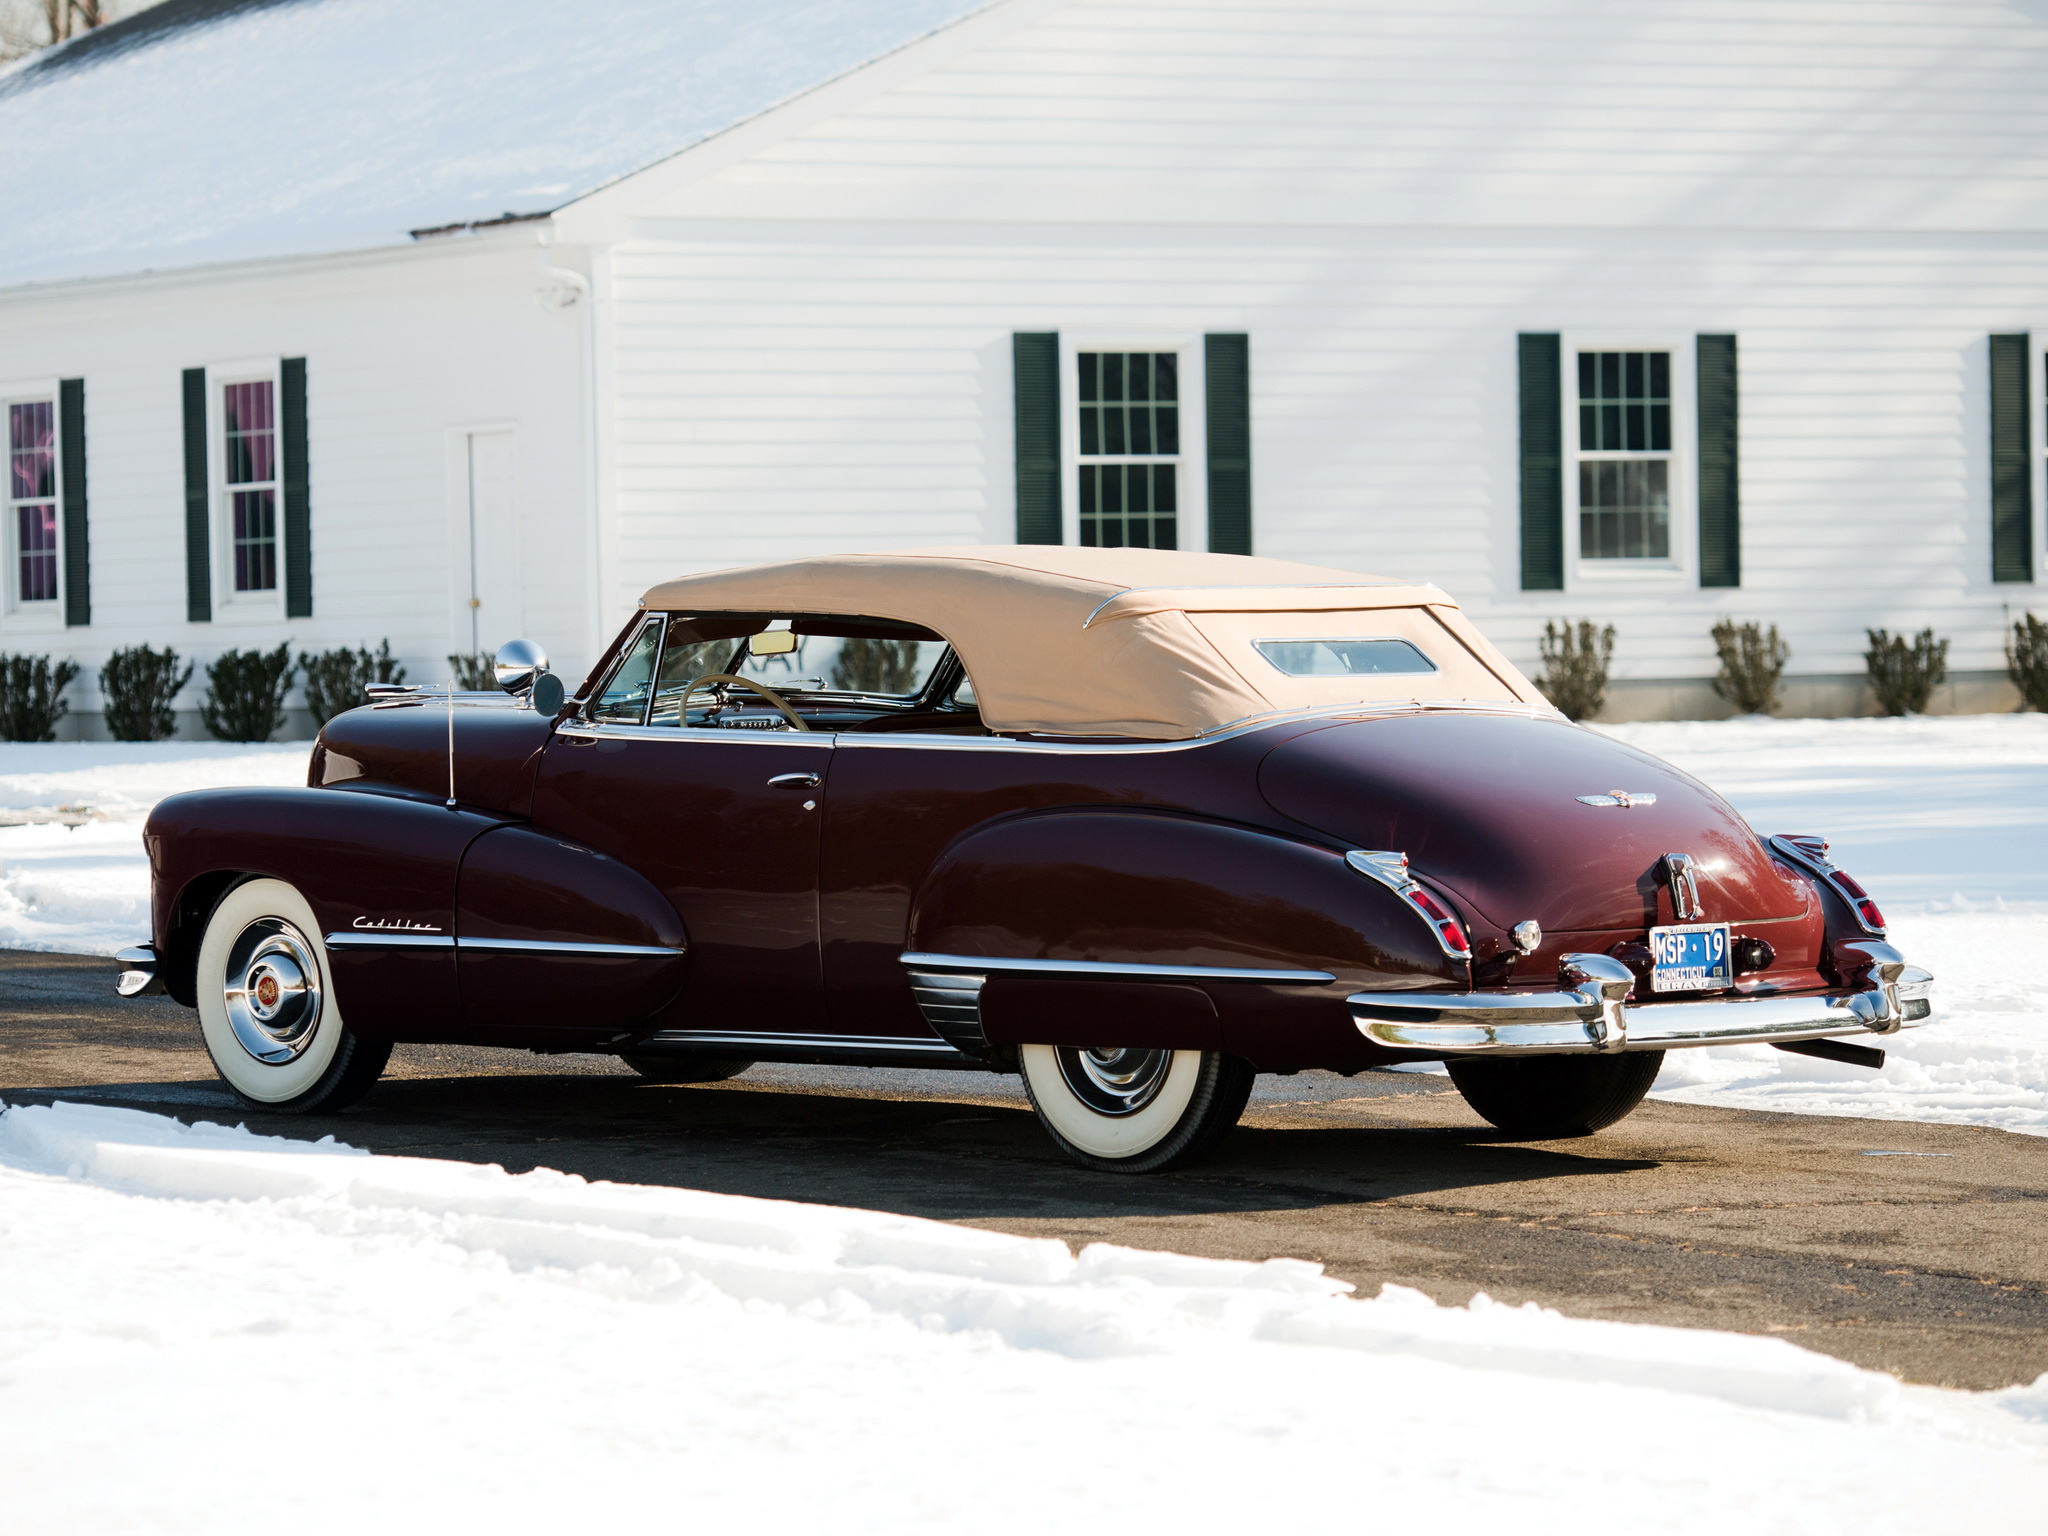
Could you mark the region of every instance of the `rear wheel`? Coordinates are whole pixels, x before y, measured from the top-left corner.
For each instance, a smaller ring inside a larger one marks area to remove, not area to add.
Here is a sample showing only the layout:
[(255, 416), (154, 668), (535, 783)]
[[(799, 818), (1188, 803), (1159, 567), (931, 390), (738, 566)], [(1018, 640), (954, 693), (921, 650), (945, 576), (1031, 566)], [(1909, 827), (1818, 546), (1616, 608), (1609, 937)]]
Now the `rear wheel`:
[(1148, 1173), (1183, 1165), (1210, 1151), (1237, 1122), (1247, 1101), (1255, 1073), (1246, 1062), (1220, 1052), (1068, 1047), (1028, 1045), (1018, 1048), (1021, 1074), (1039, 1120), (1057, 1145), (1078, 1163), (1108, 1171)]
[(628, 1053), (621, 1056), (622, 1061), (648, 1081), (667, 1084), (690, 1084), (722, 1081), (737, 1076), (756, 1064), (752, 1059), (721, 1056), (648, 1055)]
[(1664, 1053), (1658, 1050), (1599, 1056), (1541, 1056), (1489, 1060), (1463, 1059), (1446, 1063), (1452, 1081), (1471, 1108), (1502, 1131), (1529, 1139), (1552, 1139), (1588, 1135), (1620, 1121), (1637, 1107), (1657, 1079)]
[(257, 879), (233, 887), (215, 908), (202, 937), (197, 969), (197, 1002), (205, 1045), (222, 1080), (247, 1106), (294, 1113), (334, 1112), (361, 1098), (377, 1080), (390, 1056), (390, 1043), (363, 1041), (344, 1025), (334, 998), (330, 968), (315, 916), (296, 888), (277, 880)]

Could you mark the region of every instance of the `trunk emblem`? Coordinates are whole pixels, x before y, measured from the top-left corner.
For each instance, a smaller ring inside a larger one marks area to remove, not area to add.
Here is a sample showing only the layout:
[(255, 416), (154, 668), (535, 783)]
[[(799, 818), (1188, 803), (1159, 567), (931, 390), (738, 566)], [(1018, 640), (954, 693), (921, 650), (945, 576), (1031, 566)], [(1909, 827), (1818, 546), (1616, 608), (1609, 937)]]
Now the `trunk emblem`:
[(1705, 914), (1698, 892), (1695, 860), (1687, 853), (1666, 853), (1662, 860), (1672, 896), (1675, 915), (1680, 922), (1699, 920)]
[(1655, 793), (1636, 793), (1620, 790), (1612, 790), (1605, 794), (1583, 795), (1575, 797), (1580, 803), (1595, 807), (1613, 807), (1629, 809), (1654, 805), (1657, 799)]

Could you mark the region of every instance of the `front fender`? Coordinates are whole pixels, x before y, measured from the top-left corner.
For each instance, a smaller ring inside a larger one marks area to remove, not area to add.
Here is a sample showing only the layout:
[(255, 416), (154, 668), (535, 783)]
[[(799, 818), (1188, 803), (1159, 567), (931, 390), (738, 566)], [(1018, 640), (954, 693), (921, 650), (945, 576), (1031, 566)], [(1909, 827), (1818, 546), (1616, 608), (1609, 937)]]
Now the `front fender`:
[(453, 953), (455, 876), (467, 845), (505, 819), (398, 796), (322, 789), (249, 788), (204, 790), (171, 796), (158, 804), (145, 826), (144, 839), (152, 870), (152, 929), (168, 993), (189, 1007), (195, 1003), (194, 979), (201, 934), (219, 896), (244, 876), (276, 878), (297, 888), (312, 907), (324, 933), (378, 934), (419, 941), (404, 947), (329, 950), (337, 999), (352, 1028), (370, 1038), (443, 1038), (460, 1017)]
[[(989, 1044), (1038, 1032), (1033, 1043), (1215, 1048), (1220, 1034), (1199, 1009), (1164, 994), (1129, 992), (1131, 1025), (1146, 1036), (1125, 1041), (1101, 1033), (1114, 1024), (1116, 987), (1151, 988), (1165, 981), (1116, 977), (1088, 968), (1105, 963), (1178, 968), (1173, 987), (1198, 986), (1216, 1005), (1222, 1046), (1263, 1066), (1365, 1064), (1376, 1057), (1351, 1025), (1341, 999), (1355, 989), (1470, 985), (1465, 970), (1443, 954), (1427, 926), (1383, 886), (1351, 869), (1337, 849), (1256, 830), (1168, 812), (1080, 808), (1014, 817), (976, 830), (949, 847), (931, 871), (912, 908), (910, 951), (928, 956), (1079, 962), (1075, 972), (990, 973)], [(1336, 980), (1320, 987), (1203, 979), (1210, 969), (1327, 971)], [(1072, 991), (1083, 980), (1113, 1006), (1088, 1006)]]

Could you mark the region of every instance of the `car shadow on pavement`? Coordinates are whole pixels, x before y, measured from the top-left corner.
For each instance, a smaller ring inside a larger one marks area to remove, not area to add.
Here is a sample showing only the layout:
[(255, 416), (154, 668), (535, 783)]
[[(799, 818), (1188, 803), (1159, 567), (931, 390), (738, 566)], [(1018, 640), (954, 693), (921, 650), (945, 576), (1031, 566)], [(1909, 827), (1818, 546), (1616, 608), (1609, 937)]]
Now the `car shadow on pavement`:
[(499, 1164), (516, 1173), (543, 1166), (589, 1178), (864, 1207), (946, 1220), (1290, 1210), (1438, 1194), (1483, 1186), (1614, 1175), (1659, 1166), (1654, 1160), (1602, 1155), (1597, 1144), (1519, 1144), (1481, 1125), (1450, 1127), (1398, 1123), (1401, 1100), (1356, 1100), (1361, 1117), (1386, 1104), (1395, 1123), (1243, 1125), (1208, 1159), (1184, 1170), (1148, 1177), (1098, 1172), (1069, 1163), (1049, 1142), (1028, 1109), (988, 1096), (889, 1098), (758, 1085), (656, 1086), (632, 1077), (509, 1075), (387, 1078), (364, 1103), (339, 1116), (307, 1117), (250, 1111), (209, 1081), (10, 1090), (9, 1103), (69, 1101), (113, 1104), (304, 1140), (327, 1136), (375, 1152)]

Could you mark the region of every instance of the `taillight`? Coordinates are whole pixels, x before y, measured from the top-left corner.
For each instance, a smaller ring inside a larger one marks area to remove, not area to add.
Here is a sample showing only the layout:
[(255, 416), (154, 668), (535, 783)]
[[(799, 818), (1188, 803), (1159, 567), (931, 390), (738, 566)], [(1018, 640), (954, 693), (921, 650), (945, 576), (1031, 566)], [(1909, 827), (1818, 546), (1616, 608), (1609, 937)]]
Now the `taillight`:
[(1780, 834), (1767, 839), (1774, 851), (1828, 883), (1844, 897), (1867, 932), (1880, 937), (1884, 936), (1887, 925), (1880, 909), (1859, 882), (1828, 859), (1829, 845), (1824, 838), (1809, 834)]
[(1409, 871), (1405, 854), (1399, 852), (1354, 850), (1347, 854), (1347, 861), (1352, 867), (1378, 881), (1396, 893), (1428, 923), (1444, 953), (1454, 959), (1468, 962), (1471, 957), (1469, 939), (1460, 921), (1440, 900), (1414, 880)]

